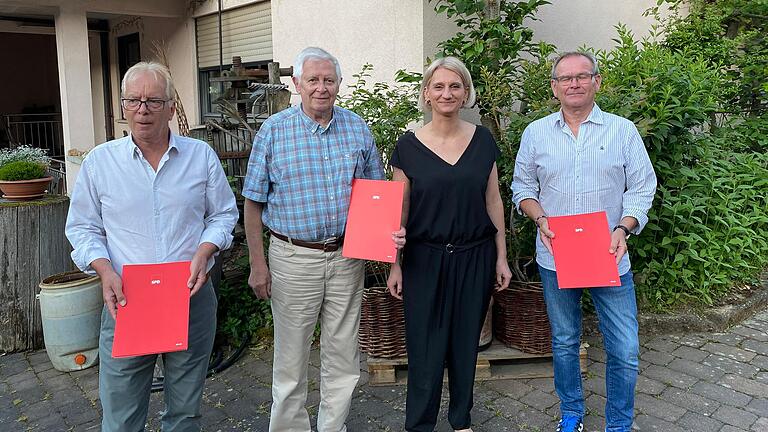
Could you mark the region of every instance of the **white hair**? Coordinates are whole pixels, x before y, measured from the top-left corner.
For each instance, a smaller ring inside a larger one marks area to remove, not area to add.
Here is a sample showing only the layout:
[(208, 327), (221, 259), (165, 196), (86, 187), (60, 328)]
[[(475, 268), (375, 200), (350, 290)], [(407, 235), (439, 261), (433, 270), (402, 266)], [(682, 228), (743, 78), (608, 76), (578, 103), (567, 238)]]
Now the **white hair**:
[(307, 47), (300, 52), (296, 58), (293, 68), (293, 77), (300, 78), (303, 71), (303, 66), (306, 61), (311, 59), (324, 60), (330, 61), (334, 65), (336, 74), (339, 81), (342, 79), (341, 69), (338, 60), (331, 54), (321, 48), (315, 47)]
[(578, 51), (571, 51), (560, 54), (554, 61), (551, 72), (551, 79), (557, 79), (556, 73), (556, 69), (559, 64), (562, 60), (566, 58), (580, 56), (585, 58), (589, 60), (592, 64), (592, 75), (599, 75), (599, 68), (598, 63), (596, 57), (592, 54), (588, 52)]
[(121, 92), (124, 96), (127, 83), (131, 81), (141, 74), (145, 73), (149, 73), (153, 74), (156, 80), (162, 79), (166, 85), (164, 86), (167, 100), (174, 100), (175, 90), (171, 77), (170, 72), (166, 66), (156, 62), (147, 62), (144, 61), (137, 63), (128, 69), (121, 83)]

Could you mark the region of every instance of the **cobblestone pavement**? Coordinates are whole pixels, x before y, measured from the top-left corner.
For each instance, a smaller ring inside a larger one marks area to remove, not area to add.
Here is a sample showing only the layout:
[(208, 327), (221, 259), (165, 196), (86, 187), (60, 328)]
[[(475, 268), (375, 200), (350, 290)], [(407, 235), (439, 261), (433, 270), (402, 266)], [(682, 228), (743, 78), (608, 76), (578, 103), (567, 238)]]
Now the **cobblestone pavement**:
[[(768, 431), (768, 310), (724, 333), (652, 336), (641, 337), (641, 357), (636, 402), (636, 429), (642, 431), (721, 431)], [(99, 431), (100, 409), (97, 390), (98, 368), (72, 373), (60, 373), (53, 369), (44, 351), (0, 356), (0, 431)], [(267, 431), (271, 392), (271, 351), (254, 348), (235, 365), (207, 382), (203, 422), (207, 431)], [(473, 420), (475, 432), (526, 431), (554, 431), (559, 409), (551, 378), (540, 379), (488, 381), (476, 385)], [(404, 419), (405, 390), (403, 386), (372, 387), (367, 384), (367, 374), (364, 369), (348, 420), (348, 431), (402, 431)], [(599, 338), (588, 338), (588, 370), (584, 382), (587, 410), (585, 431), (601, 431), (604, 426), (603, 408), (605, 400), (604, 371), (604, 356)], [(319, 352), (314, 350), (309, 368), (310, 375), (309, 412), (315, 416), (319, 399)], [(148, 430), (159, 430), (159, 414), (162, 409), (161, 392), (151, 396)], [(445, 397), (437, 431), (451, 431), (446, 419)]]

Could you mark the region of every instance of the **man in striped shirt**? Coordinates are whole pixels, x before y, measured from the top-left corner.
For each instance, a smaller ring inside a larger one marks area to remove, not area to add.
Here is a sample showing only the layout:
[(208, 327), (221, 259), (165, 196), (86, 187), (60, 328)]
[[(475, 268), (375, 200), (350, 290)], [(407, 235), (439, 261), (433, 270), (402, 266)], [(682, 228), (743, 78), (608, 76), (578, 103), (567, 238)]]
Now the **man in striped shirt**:
[(638, 332), (636, 299), (627, 249), (627, 237), (640, 232), (648, 220), (647, 213), (655, 193), (656, 178), (642, 140), (634, 124), (627, 119), (601, 111), (595, 103), (595, 94), (600, 89), (601, 78), (595, 57), (588, 53), (568, 52), (555, 59), (550, 86), (562, 105), (560, 111), (531, 123), (524, 131), (516, 161), (512, 185), (513, 199), (518, 209), (538, 225), (537, 256), (553, 338), (554, 384), (559, 397), (562, 418), (556, 430), (566, 432), (583, 430), (584, 403), (579, 365), (579, 348), (581, 332), (581, 289), (558, 290), (550, 239), (556, 235), (548, 228), (547, 217), (605, 211), (612, 229), (610, 251), (615, 254), (622, 285), (618, 287), (590, 288), (604, 338), (606, 355), (606, 431), (630, 431), (633, 421), (634, 391), (638, 370)]
[[(245, 199), (245, 224), (251, 260), (249, 284), (259, 298), (271, 298), (274, 326), (273, 403), (271, 408), (270, 431), (310, 432), (310, 420), (305, 406), (307, 394), (307, 370), (311, 340), (319, 315), (321, 326), (320, 400), (317, 419), (317, 432), (344, 432), (352, 395), (360, 374), (357, 337), (363, 286), (364, 261), (342, 257), (341, 250), (353, 178), (384, 179), (380, 157), (369, 129), (359, 116), (335, 105), (341, 79), (340, 67), (336, 58), (320, 48), (306, 48), (296, 58), (293, 81), (301, 98), (301, 104), (271, 116), (261, 127), (254, 141), (243, 193)], [(268, 268), (263, 249), (262, 230), (265, 224), (271, 233)], [(393, 234), (394, 242), (402, 246), (405, 234), (403, 230)]]

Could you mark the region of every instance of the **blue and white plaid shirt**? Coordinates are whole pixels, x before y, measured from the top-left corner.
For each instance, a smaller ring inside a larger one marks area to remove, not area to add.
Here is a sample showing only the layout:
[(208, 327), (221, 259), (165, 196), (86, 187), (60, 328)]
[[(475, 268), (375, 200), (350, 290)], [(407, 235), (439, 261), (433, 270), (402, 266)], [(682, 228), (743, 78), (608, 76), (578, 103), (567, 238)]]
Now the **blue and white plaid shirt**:
[[(538, 200), (547, 215), (556, 216), (606, 211), (610, 227), (615, 227), (624, 216), (634, 217), (639, 222), (634, 232), (639, 233), (648, 221), (647, 212), (655, 195), (656, 177), (642, 140), (634, 124), (626, 119), (603, 111), (595, 104), (588, 118), (579, 126), (578, 137), (574, 137), (561, 112), (554, 113), (531, 123), (524, 131), (516, 161), (512, 185), (513, 199), (518, 209), (521, 202), (528, 198)], [(554, 259), (537, 235), (537, 263), (546, 269), (555, 270)], [(629, 257), (626, 253), (619, 264), (619, 275), (623, 274), (630, 270)]]
[(384, 174), (380, 157), (369, 129), (363, 120), (351, 111), (338, 107), (334, 107), (332, 120), (325, 128), (308, 117), (299, 105), (280, 112), (267, 119), (261, 127), (254, 141), (242, 194), (246, 198), (256, 202), (264, 203), (262, 218), (264, 224), (274, 231), (298, 240), (318, 242), (344, 233), (351, 192), (351, 183), (354, 178), (383, 179)]

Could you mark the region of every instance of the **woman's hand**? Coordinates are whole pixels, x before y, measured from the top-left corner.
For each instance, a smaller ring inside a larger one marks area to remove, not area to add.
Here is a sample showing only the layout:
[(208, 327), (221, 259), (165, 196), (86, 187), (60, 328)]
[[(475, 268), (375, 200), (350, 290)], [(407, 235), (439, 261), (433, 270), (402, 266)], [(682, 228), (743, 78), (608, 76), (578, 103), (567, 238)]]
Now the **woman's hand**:
[(387, 286), (391, 295), (397, 299), (402, 300), (402, 273), (400, 265), (397, 263), (392, 264), (387, 282)]
[(406, 232), (405, 227), (401, 227), (398, 231), (392, 232), (392, 237), (393, 241), (395, 244), (397, 249), (402, 249), (404, 246), (406, 242)]
[(501, 257), (503, 258), (497, 259), (496, 268), (496, 282), (495, 289), (497, 292), (506, 289), (509, 285), (512, 276), (506, 257)]

